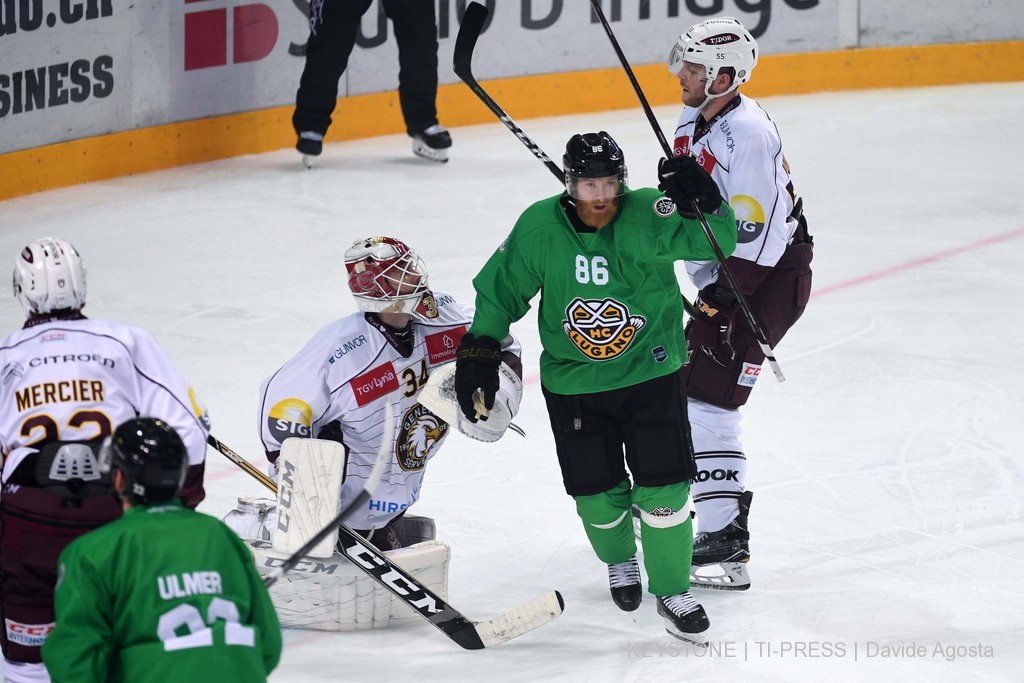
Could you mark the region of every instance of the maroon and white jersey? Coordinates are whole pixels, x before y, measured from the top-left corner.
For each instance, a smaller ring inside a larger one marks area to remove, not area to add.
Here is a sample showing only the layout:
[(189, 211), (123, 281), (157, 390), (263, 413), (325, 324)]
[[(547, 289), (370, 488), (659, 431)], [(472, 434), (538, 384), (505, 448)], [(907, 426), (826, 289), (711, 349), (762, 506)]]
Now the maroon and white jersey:
[[(776, 265), (797, 227), (797, 220), (791, 216), (795, 200), (788, 166), (783, 154), (781, 140), (776, 126), (765, 111), (752, 99), (739, 95), (738, 106), (726, 105), (723, 116), (713, 117), (710, 126), (696, 131), (700, 110), (684, 106), (675, 131), (674, 155), (690, 154), (711, 175), (726, 200), (735, 212), (738, 231), (738, 244), (730, 259), (742, 259), (770, 269)], [(686, 262), (686, 268), (692, 282), (700, 289), (717, 280), (718, 266), (716, 261)]]
[(120, 424), (135, 417), (154, 417), (165, 421), (178, 432), (188, 451), (190, 467), (204, 464), (209, 419), (191, 389), (150, 334), (140, 329), (108, 321), (81, 318), (77, 319), (54, 319), (25, 327), (0, 341), (0, 446), (4, 456), (3, 479), (6, 483), (20, 462), (46, 442), (88, 440), (108, 435)]
[[(373, 467), (383, 438), (392, 457), (373, 499), (350, 516), (346, 524), (360, 530), (378, 529), (418, 500), (426, 463), (437, 451), (449, 432), (449, 425), (418, 403), (418, 395), (434, 368), (455, 360), (457, 348), (471, 321), (472, 308), (459, 303), (446, 293), (434, 292), (439, 317), (426, 321), (413, 318), (411, 352), (407, 357), (398, 349), (393, 332), (371, 314), (359, 312), (326, 325), (290, 360), (261, 384), (259, 431), (268, 457), (275, 459), (283, 441), (289, 437), (324, 438), (343, 441), (348, 455), (341, 495), (342, 505), (353, 499), (363, 487)], [(382, 434), (385, 412), (391, 410), (394, 424), (392, 434)], [(510, 338), (505, 349), (519, 355), (518, 343)]]

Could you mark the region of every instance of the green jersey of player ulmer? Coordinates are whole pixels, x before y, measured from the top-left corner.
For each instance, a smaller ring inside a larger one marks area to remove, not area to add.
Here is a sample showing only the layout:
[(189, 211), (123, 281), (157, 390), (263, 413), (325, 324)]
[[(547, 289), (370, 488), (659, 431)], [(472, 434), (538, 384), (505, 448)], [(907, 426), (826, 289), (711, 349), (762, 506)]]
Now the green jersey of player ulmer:
[(282, 643), (279, 621), (245, 544), (220, 520), (182, 507), (178, 502), (133, 506), (120, 518), (81, 537), (68, 546), (61, 555), (55, 597), (57, 625), (43, 644), (44, 661), (54, 683), (97, 681), (219, 683), (234, 681), (264, 681), (280, 659)]
[[(470, 333), (501, 340), (508, 334), (511, 324), (526, 315), (532, 299), (542, 287), (538, 327), (543, 348), (540, 365), (542, 383), (551, 392), (563, 394), (591, 393), (634, 385), (676, 371), (686, 360), (681, 296), (673, 262), (680, 260), (714, 260), (714, 252), (697, 219), (681, 218), (672, 202), (652, 187), (629, 191), (620, 198), (620, 212), (611, 224), (593, 233), (577, 233), (556, 196), (537, 202), (527, 209), (473, 282), (477, 294), (476, 311)], [(704, 214), (725, 256), (731, 254), (738, 240), (733, 210), (725, 202), (716, 214)]]

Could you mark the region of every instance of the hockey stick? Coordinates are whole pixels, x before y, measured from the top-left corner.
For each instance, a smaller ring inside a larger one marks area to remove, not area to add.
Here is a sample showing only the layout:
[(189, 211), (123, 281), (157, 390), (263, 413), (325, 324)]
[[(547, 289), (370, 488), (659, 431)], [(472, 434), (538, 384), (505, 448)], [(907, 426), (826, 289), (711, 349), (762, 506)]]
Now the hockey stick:
[(467, 6), (461, 21), (454, 50), (453, 70), (491, 111), (551, 172), (560, 183), (564, 185), (564, 171), (548, 157), (533, 140), (528, 137), (523, 131), (489, 95), (480, 85), (472, 73), (471, 61), (476, 44), (490, 10), (480, 3), (474, 2)]
[[(740, 289), (727, 263), (724, 255), (696, 200), (691, 204), (719, 263), (720, 269), (735, 295), (746, 320), (770, 366), (779, 382), (784, 382), (785, 378), (764, 333), (756, 321), (744, 294)], [(672, 158), (674, 155), (636, 78), (604, 14), (600, 0), (591, 0), (591, 4), (605, 31), (627, 75), (640, 102), (642, 108), (667, 158)]]
[[(466, 9), (461, 22), (454, 51), (453, 70), (512, 133), (548, 168), (563, 187), (565, 182), (564, 171), (555, 164), (532, 139), (528, 137), (525, 133), (487, 93), (472, 74), (472, 55), (489, 11), (485, 5), (473, 2)], [(697, 315), (692, 303), (682, 296), (685, 311), (693, 318)], [(511, 424), (510, 428), (517, 427)]]
[[(355, 565), (464, 649), (475, 650), (497, 645), (517, 637), (547, 623), (562, 613), (565, 604), (559, 592), (550, 591), (500, 616), (488, 621), (472, 621), (431, 591), (415, 578), (393, 563), (376, 548), (342, 523), (339, 527), (326, 526), (327, 534), (337, 527), (339, 534), (338, 549)], [(276, 494), (277, 486), (272, 479), (217, 439), (209, 436), (208, 443)], [(311, 549), (315, 544), (312, 540), (308, 545)]]
[[(268, 588), (278, 582), (286, 573), (294, 568), (318, 544), (337, 529), (349, 515), (368, 501), (372, 496), (382, 477), (388, 454), (386, 442), (382, 447), (364, 487), (350, 503), (343, 508), (333, 520), (326, 525), (311, 539), (285, 560), (271, 573), (264, 577), (264, 585)], [(243, 458), (223, 443), (211, 435), (206, 439), (208, 443), (275, 493), (277, 492), (277, 484), (270, 477)], [(385, 434), (390, 427), (392, 417), (390, 413), (386, 415)]]

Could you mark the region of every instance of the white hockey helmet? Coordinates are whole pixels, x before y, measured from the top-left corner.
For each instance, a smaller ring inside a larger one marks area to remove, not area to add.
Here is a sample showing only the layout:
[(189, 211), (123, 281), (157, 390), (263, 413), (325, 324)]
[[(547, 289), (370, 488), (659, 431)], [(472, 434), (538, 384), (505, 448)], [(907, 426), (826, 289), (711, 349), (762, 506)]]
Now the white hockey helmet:
[[(719, 17), (696, 24), (679, 36), (668, 57), (668, 68), (671, 73), (678, 76), (684, 61), (703, 65), (707, 71), (705, 86), (706, 102), (729, 93), (750, 79), (751, 73), (758, 60), (758, 50), (756, 40), (735, 17)], [(735, 72), (732, 86), (726, 91), (713, 96), (709, 89), (723, 67), (731, 67)]]
[(357, 240), (345, 253), (345, 264), (348, 275), (348, 284), (360, 310), (371, 312), (407, 313), (425, 319), (435, 318), (438, 314), (436, 304), (428, 287), (428, 278), (422, 259), (405, 243), (395, 238), (379, 236)]
[(29, 315), (45, 314), (58, 310), (77, 310), (84, 307), (86, 299), (86, 269), (80, 256), (71, 244), (63, 239), (48, 237), (32, 241), (18, 256), (13, 274), (13, 292)]

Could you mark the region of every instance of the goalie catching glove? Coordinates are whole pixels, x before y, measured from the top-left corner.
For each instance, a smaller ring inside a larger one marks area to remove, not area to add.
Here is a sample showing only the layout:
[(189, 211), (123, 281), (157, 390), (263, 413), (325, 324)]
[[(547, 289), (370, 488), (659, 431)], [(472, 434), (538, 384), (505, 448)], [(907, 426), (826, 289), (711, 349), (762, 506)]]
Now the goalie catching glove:
[(492, 402), (485, 418), (471, 421), (464, 413), (457, 395), (458, 370), (457, 363), (449, 363), (434, 370), (418, 397), (419, 403), (443, 420), (453, 425), (463, 434), (477, 441), (494, 442), (501, 438), (512, 424), (512, 420), (518, 411), (523, 392), (522, 381), (507, 364), (499, 361), (496, 373), (497, 390), (492, 393)]
[(732, 335), (737, 305), (735, 294), (730, 290), (712, 283), (700, 291), (694, 303), (695, 314), (685, 328), (685, 337), (691, 354), (699, 349), (721, 366), (726, 367), (735, 359), (735, 351), (732, 345)]

